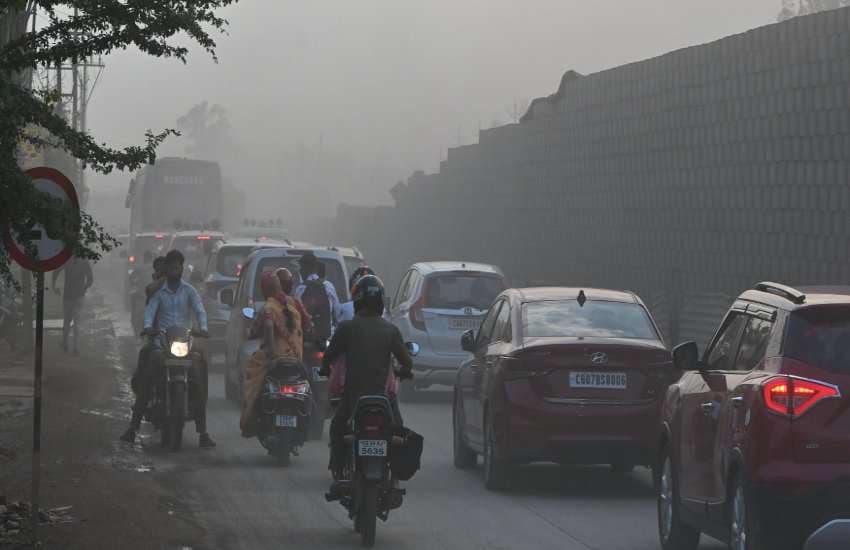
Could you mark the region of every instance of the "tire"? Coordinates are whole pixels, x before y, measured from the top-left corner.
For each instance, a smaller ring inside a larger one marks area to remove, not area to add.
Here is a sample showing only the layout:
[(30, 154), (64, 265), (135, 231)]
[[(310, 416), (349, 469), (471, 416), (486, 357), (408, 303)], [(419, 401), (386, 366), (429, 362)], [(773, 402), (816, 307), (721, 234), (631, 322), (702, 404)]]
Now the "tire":
[(378, 488), (377, 484), (368, 482), (363, 482), (363, 488), (364, 492), (360, 510), (358, 512), (358, 519), (360, 520), (358, 525), (361, 536), (361, 545), (366, 548), (370, 548), (374, 546), (375, 541), (378, 498)]
[(453, 458), (454, 466), (459, 469), (470, 469), (477, 465), (477, 453), (470, 449), (463, 440), (463, 435), (459, 415), (459, 399), (456, 392), (455, 397), (453, 411)]
[(498, 458), (494, 429), (491, 421), (488, 417), (485, 421), (484, 467), (484, 480), (485, 488), (491, 491), (500, 491), (508, 489), (509, 485), (511, 470), (510, 465), (502, 459)]
[(700, 530), (682, 522), (679, 516), (679, 498), (676, 473), (668, 448), (663, 448), (656, 466), (655, 477), (657, 507), (658, 529), (662, 550), (696, 550), (699, 544), (700, 536)]
[(169, 449), (174, 452), (180, 450), (182, 443), (183, 430), (186, 418), (185, 403), (185, 398), (186, 386), (184, 382), (175, 382), (169, 387), (172, 409), (169, 416), (166, 420), (166, 424), (168, 428)]
[(790, 543), (786, 540), (775, 540), (768, 544), (765, 540), (765, 533), (759, 520), (754, 505), (754, 499), (751, 497), (749, 487), (743, 474), (739, 472), (734, 475), (730, 482), (728, 515), (730, 539), (729, 544), (730, 550), (784, 550)]

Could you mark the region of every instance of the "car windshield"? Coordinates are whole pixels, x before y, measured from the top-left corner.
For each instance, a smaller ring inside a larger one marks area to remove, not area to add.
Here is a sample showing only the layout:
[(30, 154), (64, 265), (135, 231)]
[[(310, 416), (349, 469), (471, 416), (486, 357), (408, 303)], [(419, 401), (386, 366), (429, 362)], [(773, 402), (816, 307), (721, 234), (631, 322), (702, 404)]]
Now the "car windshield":
[[(267, 258), (260, 261), (254, 283), (253, 292), (253, 299), (256, 301), (262, 301), (265, 299), (262, 293), (260, 282), (263, 273), (269, 271), (273, 271), (283, 267), (289, 269), (293, 274), (296, 279), (296, 284), (300, 283), (298, 256)], [(330, 281), (334, 286), (341, 301), (348, 301), (348, 295), (342, 265), (337, 260), (326, 258), (318, 258), (325, 265), (326, 271), (326, 280)]]
[(238, 277), (242, 267), (247, 257), (255, 247), (251, 245), (243, 246), (226, 246), (221, 248), (218, 253), (216, 263), (216, 271), (221, 275), (227, 277)]
[(203, 268), (204, 261), (215, 243), (218, 239), (200, 239), (194, 236), (188, 236), (175, 238), (172, 248), (179, 251), (184, 255), (186, 266), (191, 265)]
[(786, 356), (827, 371), (842, 374), (850, 374), (850, 308), (838, 306), (825, 306), (816, 308), (809, 308), (793, 313), (790, 317), (784, 353)]
[(500, 276), (478, 273), (464, 273), (462, 274), (439, 274), (428, 277), (425, 286), (425, 307), (435, 309), (461, 309), (467, 307), (473, 307), (482, 311), (489, 307), (497, 295), (505, 289), (505, 283)]
[(559, 300), (532, 302), (523, 305), (523, 333), (525, 337), (601, 337), (658, 340), (658, 335), (645, 309), (640, 304), (608, 301), (587, 301), (581, 307), (577, 300)]

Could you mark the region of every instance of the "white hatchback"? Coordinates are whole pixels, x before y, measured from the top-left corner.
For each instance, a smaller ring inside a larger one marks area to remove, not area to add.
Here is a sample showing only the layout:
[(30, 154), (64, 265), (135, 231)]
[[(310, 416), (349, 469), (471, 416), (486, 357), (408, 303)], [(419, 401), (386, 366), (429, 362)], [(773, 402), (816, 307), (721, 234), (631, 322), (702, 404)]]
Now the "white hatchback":
[(414, 384), (402, 384), (402, 391), (408, 392), (434, 384), (453, 385), (458, 368), (468, 355), (460, 347), (460, 337), (466, 330), (477, 330), (485, 314), (492, 302), (507, 286), (503, 272), (496, 266), (470, 262), (444, 262), (415, 263), (405, 274), (389, 307), (390, 319), (400, 330), (405, 341), (414, 342), (420, 344), (420, 351), (415, 360), (414, 370), (416, 374)]

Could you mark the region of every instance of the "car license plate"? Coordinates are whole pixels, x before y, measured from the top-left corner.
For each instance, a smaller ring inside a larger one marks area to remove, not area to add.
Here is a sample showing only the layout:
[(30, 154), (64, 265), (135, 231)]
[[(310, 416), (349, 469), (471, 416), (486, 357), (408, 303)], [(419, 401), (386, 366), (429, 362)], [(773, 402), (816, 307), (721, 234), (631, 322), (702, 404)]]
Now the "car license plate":
[(627, 374), (616, 372), (570, 372), (569, 382), (570, 388), (616, 389), (621, 390), (627, 389)]
[(478, 330), (481, 324), (481, 318), (449, 318), (449, 329), (454, 330)]
[(358, 455), (362, 456), (383, 457), (387, 456), (387, 440), (358, 440)]
[(297, 417), (290, 415), (276, 415), (275, 420), (275, 427), (284, 427), (293, 428), (297, 427)]

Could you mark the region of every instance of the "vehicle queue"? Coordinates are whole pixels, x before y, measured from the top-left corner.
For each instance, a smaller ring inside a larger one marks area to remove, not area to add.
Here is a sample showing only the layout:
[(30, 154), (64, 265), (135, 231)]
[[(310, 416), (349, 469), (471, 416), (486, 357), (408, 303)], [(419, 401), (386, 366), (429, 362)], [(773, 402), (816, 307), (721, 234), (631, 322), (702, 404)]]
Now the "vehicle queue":
[[(850, 288), (795, 288), (771, 282), (757, 283), (734, 302), (702, 355), (692, 341), (672, 347), (640, 298), (633, 292), (585, 287), (512, 288), (499, 267), (477, 263), (440, 261), (412, 264), (386, 302), (386, 315), (408, 342), (417, 342), (414, 383), (402, 385), (401, 400), (410, 399), (418, 387), (451, 386), (454, 465), (468, 470), (482, 457), (484, 485), (491, 490), (510, 490), (517, 467), (534, 462), (610, 465), (613, 474), (626, 474), (638, 466), (651, 467), (655, 481), (659, 537), (664, 550), (696, 550), (702, 532), (727, 543), (734, 550), (821, 549), (850, 539), (850, 333)], [(309, 252), (317, 257), (341, 301), (350, 300), (349, 272), (366, 261), (357, 249), (342, 249), (281, 240), (244, 239), (193, 233), (182, 237), (203, 252), (193, 253), (192, 276), (210, 313), (211, 348), (224, 350), (226, 396), (235, 403), (242, 399), (242, 370), (258, 347), (249, 336), (250, 316), (232, 314), (247, 309), (262, 309), (261, 282), (264, 273), (284, 267), (297, 274), (299, 258)], [(314, 377), (314, 391), (322, 417), (331, 416), (325, 379)], [(314, 350), (304, 363), (316, 373), (320, 370), (322, 350)], [(310, 439), (321, 438), (324, 421), (311, 424)]]

